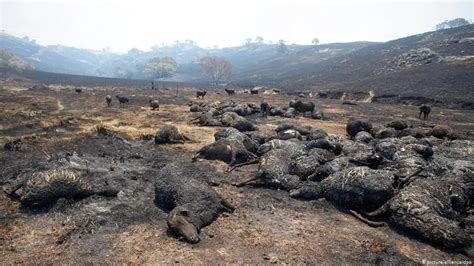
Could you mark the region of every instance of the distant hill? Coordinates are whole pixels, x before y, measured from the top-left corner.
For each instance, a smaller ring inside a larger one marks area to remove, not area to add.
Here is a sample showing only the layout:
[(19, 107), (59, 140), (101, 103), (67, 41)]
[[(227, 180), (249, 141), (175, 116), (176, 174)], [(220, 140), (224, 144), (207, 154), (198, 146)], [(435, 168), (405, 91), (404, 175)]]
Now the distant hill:
[(42, 46), (27, 38), (20, 38), (6, 34), (0, 34), (0, 48), (3, 48), (13, 53), (19, 57), (31, 63), (35, 69), (52, 72), (89, 75), (97, 75), (97, 66), (100, 66), (102, 55), (88, 50), (57, 45), (55, 46)]
[(315, 45), (311, 45), (303, 46), (298, 49), (286, 54), (281, 55), (275, 54), (262, 60), (252, 60), (246, 64), (244, 68), (237, 68), (235, 75), (237, 80), (244, 81), (246, 80), (254, 84), (264, 83), (271, 81), (276, 81), (280, 82), (284, 79), (300, 74), (302, 70), (311, 69), (323, 61), (333, 58), (343, 56), (357, 50), (370, 46), (378, 44), (373, 42), (354, 42), (350, 43), (338, 43)]
[(145, 52), (134, 48), (124, 54), (113, 53), (106, 50), (96, 51), (81, 49), (59, 45), (43, 46), (27, 38), (20, 38), (3, 33), (0, 36), (0, 46), (32, 64), (37, 69), (43, 71), (69, 74), (141, 79), (147, 78), (143, 73), (143, 66), (146, 61), (154, 57), (161, 57), (168, 56), (174, 58), (178, 63), (178, 70), (176, 74), (171, 80), (176, 81), (186, 81), (205, 82), (200, 74), (196, 62), (198, 58), (209, 55), (223, 56), (232, 63), (236, 79), (246, 79), (254, 72), (268, 70), (266, 74), (270, 76), (272, 71), (287, 73), (287, 68), (294, 72), (298, 70), (298, 63), (307, 62), (314, 64), (326, 59), (362, 48), (375, 43), (365, 42), (338, 44), (327, 44), (318, 46), (293, 44), (287, 45), (288, 53), (282, 54), (277, 53), (278, 44), (252, 43), (241, 46), (217, 49), (209, 49), (201, 48), (191, 41), (181, 42), (167, 46), (155, 46), (149, 51)]
[(5, 49), (0, 48), (0, 68), (7, 68), (12, 69), (18, 71), (22, 71), (28, 69), (33, 69), (32, 65), (28, 62), (20, 58), (14, 54)]
[(372, 45), (358, 49), (349, 53), (341, 54), (315, 64), (301, 63), (292, 72), (287, 68), (283, 75), (271, 75), (272, 71), (278, 74), (279, 63), (268, 68), (268, 63), (261, 66), (262, 71), (257, 71), (260, 67), (256, 66), (254, 74), (240, 77), (251, 82), (286, 86), (288, 91), (294, 90), (309, 89), (314, 91), (333, 90), (358, 91), (367, 91), (372, 90), (379, 94), (417, 95), (442, 100), (447, 99), (474, 102), (474, 24), (451, 29), (435, 31), (416, 35), (379, 44)]
[(4, 48), (24, 60), (31, 63), (37, 70), (43, 71), (82, 75), (139, 79), (149, 79), (142, 74), (144, 63), (152, 57), (171, 56), (178, 62), (178, 71), (170, 81), (181, 82), (192, 82), (206, 84), (199, 72), (196, 60), (204, 55), (214, 55), (226, 57), (233, 64), (233, 81), (235, 85), (246, 86), (266, 85), (279, 87), (288, 92), (297, 92), (302, 90), (321, 91), (374, 91), (376, 95), (409, 96), (420, 96), (441, 101), (458, 102), (469, 105), (474, 105), (474, 25), (471, 25), (419, 34), (383, 43), (361, 42), (312, 45), (287, 45), (288, 52), (284, 54), (277, 53), (278, 44), (252, 43), (236, 47), (213, 49), (201, 48), (191, 41), (181, 42), (167, 46), (154, 46), (151, 50), (146, 52), (134, 49), (125, 54), (116, 54), (105, 50), (97, 51), (61, 46), (41, 46), (26, 38), (20, 38), (5, 34), (0, 34), (0, 48)]

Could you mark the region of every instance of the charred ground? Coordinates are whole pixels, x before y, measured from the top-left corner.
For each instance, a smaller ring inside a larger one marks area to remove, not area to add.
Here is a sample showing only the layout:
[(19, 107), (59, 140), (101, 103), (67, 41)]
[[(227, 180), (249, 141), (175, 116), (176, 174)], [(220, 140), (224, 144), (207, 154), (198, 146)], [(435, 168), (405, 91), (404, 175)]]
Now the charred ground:
[[(33, 84), (23, 80), (18, 82), (2, 82), (0, 93), (1, 109), (0, 126), (0, 140), (2, 144), (15, 139), (22, 139), (22, 148), (18, 151), (0, 150), (1, 179), (0, 204), (2, 211), (0, 233), (0, 254), (5, 263), (27, 263), (33, 261), (41, 263), (174, 263), (178, 262), (225, 263), (364, 263), (418, 263), (427, 258), (434, 260), (467, 260), (464, 255), (435, 246), (396, 232), (387, 227), (372, 228), (338, 209), (325, 200), (303, 201), (293, 199), (284, 191), (251, 187), (237, 188), (231, 184), (247, 179), (257, 170), (254, 166), (226, 174), (227, 164), (211, 161), (195, 162), (216, 172), (215, 189), (237, 207), (235, 213), (223, 215), (210, 225), (202, 229), (200, 243), (191, 245), (171, 237), (166, 225), (166, 214), (154, 205), (153, 178), (164, 165), (177, 160), (189, 160), (202, 147), (213, 142), (217, 127), (202, 127), (189, 123), (195, 116), (186, 104), (191, 100), (195, 101), (195, 88), (182, 88), (177, 95), (174, 90), (151, 91), (147, 89), (105, 86), (87, 87), (78, 95), (72, 86), (54, 85), (31, 88)], [(94, 164), (109, 170), (107, 182), (119, 190), (116, 197), (94, 195), (78, 200), (62, 200), (53, 205), (37, 209), (25, 208), (7, 194), (11, 190), (40, 165), (65, 153), (73, 154)], [(341, 105), (341, 101), (311, 99), (318, 107), (323, 108), (329, 120), (315, 120), (305, 117), (289, 118), (256, 116), (249, 118), (263, 132), (272, 132), (280, 123), (292, 121), (325, 130), (330, 134), (346, 138), (345, 125), (349, 117), (364, 118), (384, 125), (394, 117), (402, 117), (412, 125), (449, 124), (461, 138), (473, 139), (472, 131), (474, 127), (472, 111), (434, 108), (428, 122), (417, 120), (418, 107), (376, 103), (353, 105)], [(263, 99), (273, 105), (286, 106), (293, 97), (282, 95), (267, 95), (253, 96), (239, 92), (232, 98), (211, 91), (202, 102), (229, 101), (258, 103)], [(182, 144), (156, 145), (148, 140), (163, 124), (172, 124), (193, 141)], [(111, 108), (107, 108), (105, 98), (106, 94), (127, 96), (132, 101), (128, 107), (120, 108), (116, 100)], [(150, 97), (160, 100), (160, 111), (151, 111), (147, 104)]]

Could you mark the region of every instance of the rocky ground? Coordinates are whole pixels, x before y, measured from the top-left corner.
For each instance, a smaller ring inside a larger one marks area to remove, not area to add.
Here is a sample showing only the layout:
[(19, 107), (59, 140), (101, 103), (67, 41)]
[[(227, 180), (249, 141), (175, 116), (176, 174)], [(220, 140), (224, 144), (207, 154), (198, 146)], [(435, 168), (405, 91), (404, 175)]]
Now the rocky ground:
[[(286, 106), (292, 97), (281, 95), (265, 95), (255, 96), (239, 93), (233, 98), (210, 91), (204, 100), (196, 100), (194, 89), (152, 91), (138, 88), (120, 88), (104, 87), (86, 88), (78, 95), (73, 87), (59, 86), (37, 87), (30, 89), (32, 84), (21, 82), (2, 82), (0, 92), (0, 144), (21, 138), (18, 150), (0, 149), (0, 257), (4, 263), (78, 263), (262, 263), (401, 263), (416, 264), (425, 261), (470, 261), (465, 253), (436, 245), (390, 227), (371, 227), (324, 199), (305, 201), (290, 198), (287, 191), (253, 186), (236, 187), (232, 184), (256, 175), (257, 165), (248, 166), (227, 174), (228, 165), (219, 161), (198, 160), (196, 164), (215, 171), (214, 189), (237, 208), (233, 213), (223, 213), (211, 224), (201, 230), (199, 243), (193, 244), (178, 240), (167, 229), (167, 214), (154, 204), (154, 177), (163, 166), (174, 161), (189, 161), (204, 146), (214, 142), (214, 135), (221, 127), (203, 127), (189, 122), (199, 114), (189, 112), (189, 100), (206, 103), (233, 101), (240, 103), (267, 101), (272, 105)], [(308, 117), (284, 118), (277, 116), (262, 117), (254, 115), (248, 118), (262, 132), (270, 134), (282, 122), (291, 122), (324, 130), (332, 136), (347, 138), (345, 126), (349, 117), (370, 119), (375, 124), (385, 125), (393, 118), (398, 117), (417, 127), (438, 124), (449, 124), (459, 138), (472, 140), (474, 127), (473, 111), (433, 108), (429, 121), (418, 120), (418, 106), (393, 105), (377, 103), (361, 103), (357, 105), (341, 105), (341, 101), (312, 99), (326, 114), (327, 120), (315, 120)], [(97, 193), (75, 199), (61, 198), (54, 204), (39, 208), (24, 206), (12, 195), (21, 194), (21, 186), (42, 167), (62, 158), (85, 168), (81, 170), (93, 176), (97, 173), (105, 173), (90, 183), (96, 193), (101, 186), (112, 186), (118, 193), (111, 195)], [(182, 144), (155, 145), (150, 139), (164, 124), (175, 125), (189, 140)], [(121, 109), (114, 96), (112, 107), (108, 108), (105, 102), (106, 94), (129, 96), (132, 103)], [(147, 104), (150, 97), (160, 100), (160, 111), (151, 111)]]

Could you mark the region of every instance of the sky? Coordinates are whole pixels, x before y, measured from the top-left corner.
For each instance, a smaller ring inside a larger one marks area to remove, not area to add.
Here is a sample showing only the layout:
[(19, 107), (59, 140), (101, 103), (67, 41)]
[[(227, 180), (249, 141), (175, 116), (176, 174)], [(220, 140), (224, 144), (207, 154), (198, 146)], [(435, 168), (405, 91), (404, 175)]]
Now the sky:
[(399, 0), (360, 1), (280, 0), (160, 0), (150, 1), (138, 0), (126, 1), (99, 0), (73, 1), (61, 0), (0, 0), (0, 29), (9, 34), (21, 37), (27, 36), (43, 45), (53, 45), (57, 44), (97, 50), (105, 48), (115, 52), (125, 52), (134, 47), (143, 50), (149, 50), (152, 45), (172, 44), (177, 40), (191, 39), (202, 47), (227, 47), (240, 45), (248, 38), (263, 37), (265, 42), (283, 40), (287, 43), (310, 44), (312, 39), (316, 37), (323, 43), (361, 41), (386, 41), (433, 30), (437, 23), (458, 17), (474, 20), (474, 0), (462, 1), (453, 1), (443, 0), (433, 1), (421, 0), (417, 1)]

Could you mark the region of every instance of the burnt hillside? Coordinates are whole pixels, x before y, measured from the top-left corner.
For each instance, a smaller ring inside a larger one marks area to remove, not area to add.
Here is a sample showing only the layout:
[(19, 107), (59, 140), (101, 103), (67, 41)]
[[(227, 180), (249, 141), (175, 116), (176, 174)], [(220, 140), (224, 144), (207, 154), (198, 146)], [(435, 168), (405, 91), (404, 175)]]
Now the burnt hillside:
[(281, 84), (286, 85), (288, 90), (299, 90), (303, 88), (317, 90), (373, 90), (378, 94), (387, 94), (416, 95), (441, 99), (448, 99), (467, 101), (474, 99), (474, 74), (474, 25), (425, 33), (396, 40), (385, 43), (368, 46), (354, 51), (350, 53), (336, 56), (315, 64), (299, 64), (298, 70), (289, 71), (282, 75), (266, 75), (263, 70), (261, 76), (258, 72), (253, 75), (242, 79), (258, 83)]

